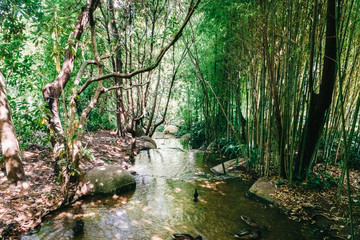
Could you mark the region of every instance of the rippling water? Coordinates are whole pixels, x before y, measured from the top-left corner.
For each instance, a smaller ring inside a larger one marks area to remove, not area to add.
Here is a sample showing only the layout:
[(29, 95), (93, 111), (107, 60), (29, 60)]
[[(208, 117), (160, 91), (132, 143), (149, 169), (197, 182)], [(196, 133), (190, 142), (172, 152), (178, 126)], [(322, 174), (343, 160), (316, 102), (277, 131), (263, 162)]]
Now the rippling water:
[[(261, 239), (274, 239), (278, 240), (299, 239), (315, 239), (304, 228), (301, 224), (288, 220), (286, 216), (276, 209), (248, 199), (244, 196), (251, 184), (238, 179), (215, 176), (208, 169), (219, 163), (215, 155), (202, 152), (184, 150), (178, 140), (173, 138), (166, 139), (154, 137), (158, 146), (157, 150), (143, 151), (138, 155), (135, 165), (137, 185), (136, 191), (119, 196), (96, 198), (80, 201), (49, 219), (36, 234), (24, 237), (24, 239), (69, 239), (73, 238), (72, 226), (75, 220), (81, 218), (85, 224), (84, 233), (75, 239), (128, 239), (141, 240), (151, 239), (155, 240), (170, 239), (172, 234), (178, 232), (188, 233), (194, 236), (201, 235), (206, 240), (222, 240), (235, 239), (233, 234), (247, 227), (240, 217), (242, 214), (252, 218), (269, 230), (262, 230)], [(193, 201), (194, 189), (198, 189), (199, 197), (198, 203)]]

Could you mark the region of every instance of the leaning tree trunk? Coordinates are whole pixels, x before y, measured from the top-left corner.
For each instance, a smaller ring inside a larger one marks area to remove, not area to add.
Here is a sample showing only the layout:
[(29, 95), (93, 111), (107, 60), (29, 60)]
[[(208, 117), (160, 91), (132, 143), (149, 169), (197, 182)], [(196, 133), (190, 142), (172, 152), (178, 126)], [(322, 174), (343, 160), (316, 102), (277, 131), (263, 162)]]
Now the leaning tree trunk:
[(0, 132), (2, 149), (2, 153), (4, 157), (7, 176), (8, 180), (15, 183), (19, 181), (25, 181), (25, 174), (21, 160), (19, 146), (14, 125), (11, 116), (10, 108), (8, 102), (4, 77), (0, 71)]
[[(309, 115), (305, 124), (305, 130), (303, 133), (299, 150), (300, 158), (296, 164), (296, 171), (300, 177), (304, 178), (307, 170), (311, 170), (310, 162), (317, 144), (321, 136), (324, 126), (326, 111), (328, 110), (331, 103), (334, 86), (336, 78), (337, 41), (336, 36), (335, 9), (335, 0), (328, 0), (327, 13), (326, 39), (325, 48), (324, 63), (319, 94), (312, 92), (309, 110)], [(310, 91), (314, 91), (311, 88)]]
[[(82, 9), (75, 27), (73, 34), (69, 36), (68, 45), (73, 47), (66, 51), (64, 62), (59, 74), (56, 79), (52, 82), (47, 84), (43, 89), (43, 95), (44, 99), (47, 103), (51, 114), (48, 116), (50, 125), (51, 131), (60, 135), (63, 136), (63, 130), (59, 115), (58, 102), (63, 90), (71, 76), (74, 66), (75, 56), (72, 52), (76, 52), (80, 39), (88, 21), (90, 7), (94, 3), (86, 4)], [(52, 141), (53, 146), (57, 143), (55, 138)]]

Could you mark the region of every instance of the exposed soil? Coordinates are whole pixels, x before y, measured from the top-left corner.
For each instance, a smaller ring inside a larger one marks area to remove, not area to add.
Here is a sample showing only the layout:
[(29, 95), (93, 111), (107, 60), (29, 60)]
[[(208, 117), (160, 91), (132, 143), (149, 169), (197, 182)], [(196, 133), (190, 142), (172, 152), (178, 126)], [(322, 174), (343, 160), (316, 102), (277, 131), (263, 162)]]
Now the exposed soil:
[[(63, 198), (60, 191), (61, 189), (54, 171), (54, 162), (52, 159), (52, 150), (38, 145), (34, 145), (24, 152), (22, 160), (27, 179), (26, 182), (17, 185), (8, 183), (4, 171), (3, 166), (0, 166), (3, 171), (0, 171), (0, 239), (18, 239), (25, 232), (30, 231), (35, 227), (41, 223), (42, 217), (50, 212), (59, 208), (63, 202)], [(81, 161), (80, 166), (85, 173), (95, 167), (110, 164), (122, 166), (127, 169), (131, 166), (131, 160), (132, 153), (138, 149), (131, 149), (132, 141), (131, 137), (119, 138), (114, 134), (107, 131), (99, 131), (93, 134), (89, 134), (84, 137), (83, 143), (89, 153), (95, 157), (86, 157)]]
[[(43, 216), (60, 207), (63, 201), (58, 182), (53, 170), (52, 150), (34, 146), (23, 153), (23, 162), (27, 178), (26, 182), (17, 186), (8, 183), (2, 170), (0, 174), (0, 239), (18, 239), (23, 233), (31, 230), (41, 223)], [(312, 188), (307, 188), (305, 183), (301, 186), (297, 185), (291, 186), (273, 177), (269, 180), (277, 189), (274, 197), (288, 214), (290, 218), (296, 221), (306, 221), (313, 225), (323, 235), (323, 239), (347, 239), (349, 235), (348, 210), (346, 192), (342, 193), (340, 203), (336, 198), (337, 187), (333, 185), (327, 188), (316, 190)], [(139, 149), (133, 149), (132, 140), (128, 137), (119, 139), (116, 135), (107, 131), (99, 131), (93, 134), (86, 135), (83, 142), (87, 152), (92, 154), (94, 158), (86, 157), (82, 160), (80, 165), (85, 173), (95, 167), (110, 164), (122, 166), (127, 169), (131, 166), (132, 156)], [(360, 236), (360, 175), (359, 171), (351, 171), (350, 175), (353, 201), (354, 224), (357, 236)], [(335, 180), (340, 174), (338, 168), (333, 167), (328, 170)]]

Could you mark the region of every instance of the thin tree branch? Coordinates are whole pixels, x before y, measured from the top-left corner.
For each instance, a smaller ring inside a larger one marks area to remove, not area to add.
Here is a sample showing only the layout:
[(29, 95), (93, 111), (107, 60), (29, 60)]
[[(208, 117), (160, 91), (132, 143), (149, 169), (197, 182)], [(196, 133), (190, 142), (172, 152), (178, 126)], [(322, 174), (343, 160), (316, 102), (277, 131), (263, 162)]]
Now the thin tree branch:
[(107, 88), (103, 88), (102, 91), (104, 93), (105, 93), (111, 90), (118, 89), (129, 90), (135, 87), (138, 87), (143, 86), (147, 84), (147, 82), (146, 82), (142, 84), (135, 84), (129, 87), (117, 86), (115, 86)]
[(117, 77), (127, 79), (132, 78), (132, 77), (145, 72), (148, 72), (154, 69), (158, 66), (165, 54), (171, 46), (173, 46), (176, 42), (181, 36), (183, 31), (201, 0), (197, 0), (196, 3), (191, 2), (187, 15), (184, 20), (184, 21), (176, 35), (174, 37), (172, 41), (165, 47), (161, 50), (156, 59), (155, 63), (147, 67), (136, 70), (130, 73), (121, 73), (115, 72), (108, 74), (96, 77), (97, 78), (91, 78), (82, 86), (78, 92), (78, 95), (82, 93), (92, 82), (95, 82), (114, 77)]

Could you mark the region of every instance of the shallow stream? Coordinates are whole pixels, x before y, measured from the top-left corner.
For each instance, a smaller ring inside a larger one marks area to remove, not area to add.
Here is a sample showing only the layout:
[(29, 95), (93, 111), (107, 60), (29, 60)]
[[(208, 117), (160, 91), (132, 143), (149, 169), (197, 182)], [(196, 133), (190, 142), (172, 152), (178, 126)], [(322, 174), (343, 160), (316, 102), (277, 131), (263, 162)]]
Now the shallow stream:
[[(75, 220), (81, 218), (85, 222), (84, 233), (78, 239), (97, 239), (152, 240), (171, 239), (172, 234), (177, 232), (188, 233), (194, 236), (200, 235), (206, 240), (222, 240), (235, 239), (234, 234), (247, 227), (240, 217), (244, 215), (252, 218), (268, 229), (262, 231), (261, 239), (287, 240), (292, 239), (314, 239), (310, 231), (305, 229), (301, 224), (290, 220), (277, 209), (246, 198), (245, 194), (252, 183), (238, 179), (216, 176), (210, 172), (209, 168), (220, 163), (215, 155), (202, 152), (184, 150), (178, 139), (170, 138), (164, 139), (163, 136), (154, 137), (159, 148), (155, 150), (141, 151), (136, 159), (135, 166), (137, 186), (135, 191), (119, 196), (95, 198), (80, 201), (47, 220), (38, 233), (23, 238), (26, 239), (69, 239), (73, 238), (72, 226)], [(198, 203), (193, 201), (194, 190), (198, 189), (199, 199)]]

